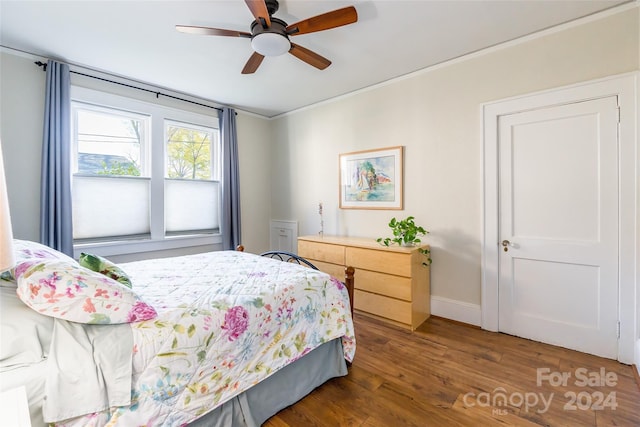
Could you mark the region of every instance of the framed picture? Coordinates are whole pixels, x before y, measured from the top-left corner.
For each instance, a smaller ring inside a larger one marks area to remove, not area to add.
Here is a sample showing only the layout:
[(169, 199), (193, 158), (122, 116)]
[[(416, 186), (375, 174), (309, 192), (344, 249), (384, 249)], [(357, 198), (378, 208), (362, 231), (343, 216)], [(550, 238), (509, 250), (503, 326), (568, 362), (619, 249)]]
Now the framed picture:
[(393, 147), (373, 150), (339, 154), (340, 174), (340, 208), (347, 209), (403, 209), (403, 146)]

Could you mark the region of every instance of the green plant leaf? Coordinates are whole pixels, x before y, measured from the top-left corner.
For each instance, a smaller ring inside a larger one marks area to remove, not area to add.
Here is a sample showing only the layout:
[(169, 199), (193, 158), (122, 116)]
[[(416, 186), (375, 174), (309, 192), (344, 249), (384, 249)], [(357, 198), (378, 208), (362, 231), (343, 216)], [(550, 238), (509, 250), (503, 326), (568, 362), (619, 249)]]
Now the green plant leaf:
[(419, 238), (429, 233), (424, 227), (416, 225), (414, 216), (409, 216), (401, 221), (394, 217), (389, 221), (388, 225), (391, 229), (394, 238), (377, 238), (376, 241), (385, 246), (389, 246), (394, 243), (401, 246), (404, 245), (413, 245), (421, 243), (423, 241)]

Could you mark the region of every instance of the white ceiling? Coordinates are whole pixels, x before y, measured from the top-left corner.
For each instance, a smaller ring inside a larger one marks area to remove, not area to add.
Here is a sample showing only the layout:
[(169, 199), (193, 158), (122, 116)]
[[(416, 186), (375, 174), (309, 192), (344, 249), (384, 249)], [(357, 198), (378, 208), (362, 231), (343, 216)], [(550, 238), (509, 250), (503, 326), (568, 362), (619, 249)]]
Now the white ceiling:
[(249, 39), (185, 34), (175, 31), (175, 24), (205, 26), (249, 32), (253, 16), (243, 0), (177, 1), (99, 1), (87, 0), (65, 1), (14, 1), (0, 0), (0, 42), (2, 46), (134, 79), (270, 117), (389, 80), (469, 53), (592, 14), (627, 2), (627, 0), (505, 0), (445, 1), (357, 0), (351, 1), (281, 0), (279, 10), (274, 16), (291, 23), (353, 4), (358, 12), (358, 22), (331, 30), (291, 37), (292, 42), (312, 50), (334, 62), (326, 70), (320, 71), (290, 55), (266, 58), (255, 74), (241, 76), (241, 70), (252, 52)]

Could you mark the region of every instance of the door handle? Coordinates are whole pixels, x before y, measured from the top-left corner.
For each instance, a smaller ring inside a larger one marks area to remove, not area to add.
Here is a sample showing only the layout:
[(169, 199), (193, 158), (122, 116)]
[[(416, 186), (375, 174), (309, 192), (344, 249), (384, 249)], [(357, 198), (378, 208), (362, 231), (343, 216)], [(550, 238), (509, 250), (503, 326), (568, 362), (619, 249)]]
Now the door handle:
[(501, 243), (504, 249), (504, 252), (506, 252), (508, 251), (508, 247), (512, 245), (510, 241), (505, 239)]

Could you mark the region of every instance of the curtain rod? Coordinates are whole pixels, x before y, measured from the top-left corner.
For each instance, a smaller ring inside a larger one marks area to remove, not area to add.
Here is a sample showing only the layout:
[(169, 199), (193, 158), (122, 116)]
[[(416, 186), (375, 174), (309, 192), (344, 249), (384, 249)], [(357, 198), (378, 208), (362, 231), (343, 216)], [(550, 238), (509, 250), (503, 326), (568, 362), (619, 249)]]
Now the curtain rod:
[[(76, 71), (70, 70), (70, 74), (71, 73), (95, 79), (118, 85), (124, 86), (130, 88), (155, 94), (157, 99), (161, 96), (205, 107), (215, 109), (218, 111), (222, 112), (222, 108), (217, 107), (209, 105), (167, 94), (161, 92), (132, 85), (112, 80)], [(41, 61), (37, 61), (34, 63), (38, 66), (43, 68), (43, 71), (46, 71), (47, 67), (47, 63)]]

